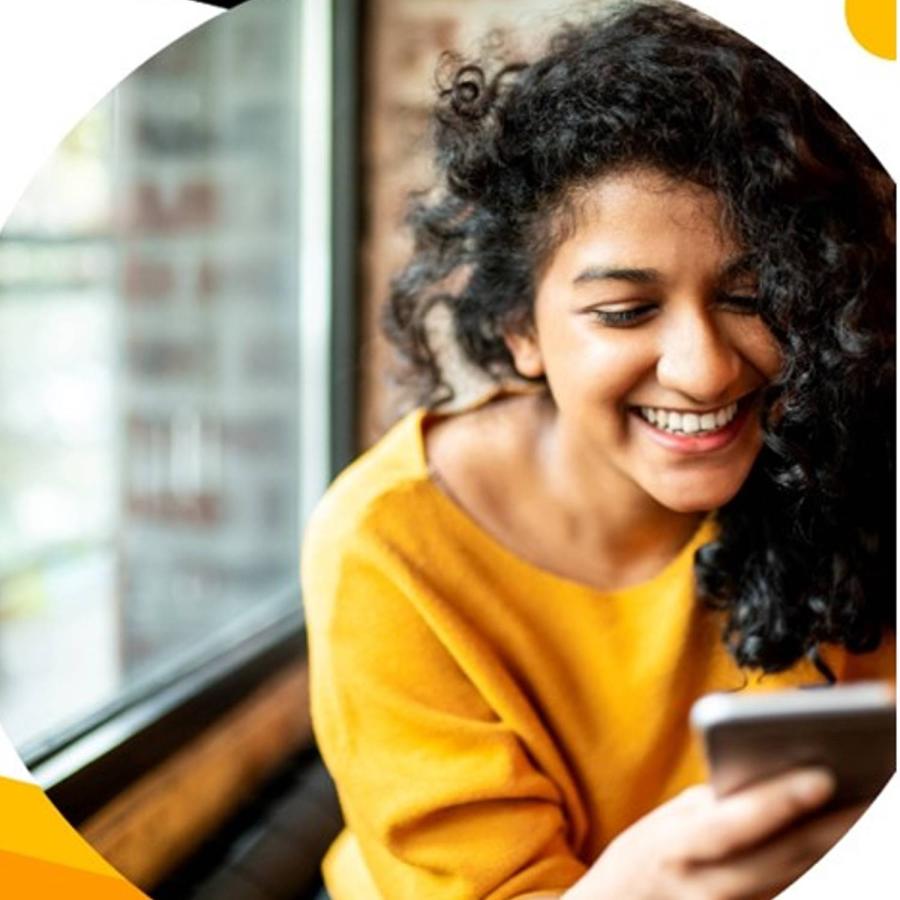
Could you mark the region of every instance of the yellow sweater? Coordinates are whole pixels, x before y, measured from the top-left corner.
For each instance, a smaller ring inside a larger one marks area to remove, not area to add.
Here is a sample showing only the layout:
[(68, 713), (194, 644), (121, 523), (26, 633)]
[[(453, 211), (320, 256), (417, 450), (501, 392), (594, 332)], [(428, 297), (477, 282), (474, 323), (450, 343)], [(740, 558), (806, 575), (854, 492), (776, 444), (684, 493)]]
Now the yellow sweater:
[[(604, 593), (546, 572), (524, 562), (486, 533), (428, 478), (420, 410), (406, 418), (337, 480), (318, 508), (306, 537), (302, 567), (310, 652), (313, 721), (322, 753), (337, 783), (348, 827), (325, 859), (326, 882), (335, 900), (508, 898), (534, 891), (563, 889), (576, 881), (612, 838), (645, 813), (705, 776), (702, 758), (686, 723), (691, 702), (706, 692), (745, 686), (752, 691), (822, 681), (806, 661), (782, 675), (748, 679), (734, 664), (720, 642), (721, 619), (693, 599), (693, 552), (715, 534), (709, 518), (675, 559), (649, 583)], [(823, 654), (841, 680), (894, 676), (894, 639), (875, 653), (855, 658), (834, 647)]]

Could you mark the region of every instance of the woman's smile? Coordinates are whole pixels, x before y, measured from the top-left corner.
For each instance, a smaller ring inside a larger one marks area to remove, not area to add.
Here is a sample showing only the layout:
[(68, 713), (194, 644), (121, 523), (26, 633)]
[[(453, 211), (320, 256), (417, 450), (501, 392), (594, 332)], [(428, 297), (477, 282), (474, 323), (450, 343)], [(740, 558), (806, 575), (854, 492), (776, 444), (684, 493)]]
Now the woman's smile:
[(726, 448), (734, 442), (750, 419), (756, 392), (717, 408), (706, 410), (676, 410), (649, 406), (631, 407), (628, 412), (638, 420), (638, 426), (648, 438), (663, 448), (677, 453), (692, 454), (708, 453)]

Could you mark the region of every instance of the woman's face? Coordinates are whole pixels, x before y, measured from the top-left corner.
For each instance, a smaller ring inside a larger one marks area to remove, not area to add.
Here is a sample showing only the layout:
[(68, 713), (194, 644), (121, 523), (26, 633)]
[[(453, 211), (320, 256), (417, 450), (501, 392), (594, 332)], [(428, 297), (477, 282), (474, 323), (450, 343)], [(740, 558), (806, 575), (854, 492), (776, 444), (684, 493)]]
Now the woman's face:
[(655, 170), (644, 169), (606, 176), (578, 195), (576, 226), (542, 270), (537, 287), (532, 332), (507, 337), (518, 371), (527, 376), (545, 375), (556, 406), (558, 428), (581, 471), (595, 472), (600, 486), (610, 477), (625, 489), (636, 488), (670, 510), (692, 512), (716, 509), (734, 496), (748, 474), (762, 444), (756, 409), (760, 389), (780, 370), (780, 354), (775, 340), (755, 312), (756, 284), (754, 274), (743, 265), (740, 247), (722, 231), (719, 200), (712, 192), (686, 182), (673, 181)]

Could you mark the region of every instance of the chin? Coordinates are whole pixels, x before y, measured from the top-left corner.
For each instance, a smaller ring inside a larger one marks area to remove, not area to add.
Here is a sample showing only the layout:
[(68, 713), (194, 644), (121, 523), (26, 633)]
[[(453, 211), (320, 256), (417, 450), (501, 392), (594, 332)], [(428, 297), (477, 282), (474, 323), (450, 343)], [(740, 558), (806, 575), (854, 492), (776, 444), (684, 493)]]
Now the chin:
[(653, 492), (654, 498), (662, 505), (675, 512), (688, 514), (693, 513), (704, 513), (718, 509), (730, 501), (737, 493), (740, 486), (719, 489), (699, 491), (686, 489), (676, 491), (671, 489), (659, 492)]

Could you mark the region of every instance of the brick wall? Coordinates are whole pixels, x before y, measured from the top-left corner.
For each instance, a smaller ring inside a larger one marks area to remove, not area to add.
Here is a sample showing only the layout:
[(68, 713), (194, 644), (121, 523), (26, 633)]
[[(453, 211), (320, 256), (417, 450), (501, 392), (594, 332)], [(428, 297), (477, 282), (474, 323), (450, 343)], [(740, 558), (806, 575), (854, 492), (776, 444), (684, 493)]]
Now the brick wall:
[[(429, 111), (434, 97), (434, 70), (441, 52), (448, 49), (476, 56), (493, 33), (502, 32), (504, 52), (514, 57), (540, 45), (544, 37), (563, 17), (601, 7), (603, 0), (575, 5), (545, 0), (370, 0), (365, 38), (363, 144), (364, 190), (362, 199), (364, 226), (361, 253), (361, 400), (362, 406), (361, 445), (370, 445), (397, 416), (398, 396), (390, 381), (390, 351), (381, 336), (378, 321), (391, 275), (404, 264), (410, 249), (409, 235), (402, 225), (408, 191), (431, 185), (427, 132)], [(478, 390), (471, 376), (459, 375), (464, 390)]]

